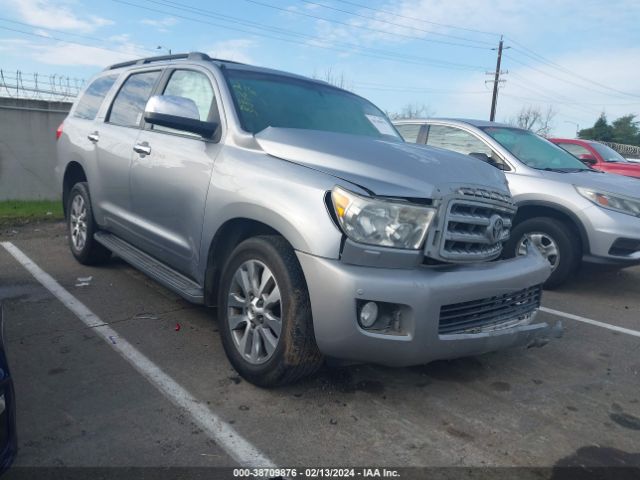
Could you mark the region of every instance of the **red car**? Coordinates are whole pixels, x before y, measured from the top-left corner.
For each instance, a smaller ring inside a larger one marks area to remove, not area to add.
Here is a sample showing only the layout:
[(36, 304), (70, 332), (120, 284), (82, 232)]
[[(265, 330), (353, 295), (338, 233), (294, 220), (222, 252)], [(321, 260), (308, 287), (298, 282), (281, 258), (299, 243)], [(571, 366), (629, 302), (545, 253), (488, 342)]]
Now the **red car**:
[(549, 140), (567, 151), (579, 159), (584, 163), (595, 169), (610, 173), (633, 177), (640, 178), (640, 163), (631, 162), (627, 160), (618, 153), (609, 147), (598, 142), (588, 140), (572, 139), (551, 138)]

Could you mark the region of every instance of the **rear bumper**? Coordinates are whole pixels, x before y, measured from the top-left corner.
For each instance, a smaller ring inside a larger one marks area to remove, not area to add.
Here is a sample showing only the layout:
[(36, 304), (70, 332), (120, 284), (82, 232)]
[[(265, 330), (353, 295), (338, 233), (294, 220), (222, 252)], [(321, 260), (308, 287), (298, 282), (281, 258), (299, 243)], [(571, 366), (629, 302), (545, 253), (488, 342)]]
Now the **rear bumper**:
[[(451, 265), (436, 267), (419, 267), (412, 269), (392, 269), (355, 266), (298, 252), (298, 257), (304, 272), (310, 294), (316, 340), (321, 351), (327, 356), (344, 360), (368, 362), (392, 366), (406, 366), (426, 363), (433, 360), (475, 355), (505, 348), (536, 343), (551, 332), (547, 323), (536, 323), (535, 313), (530, 320), (508, 328), (480, 333), (438, 334), (441, 306), (479, 300), (511, 293), (544, 283), (550, 273), (550, 266), (535, 249), (530, 249), (528, 255), (509, 260), (471, 265)], [(389, 335), (365, 330), (357, 323), (357, 303), (358, 299), (402, 305), (402, 334)]]

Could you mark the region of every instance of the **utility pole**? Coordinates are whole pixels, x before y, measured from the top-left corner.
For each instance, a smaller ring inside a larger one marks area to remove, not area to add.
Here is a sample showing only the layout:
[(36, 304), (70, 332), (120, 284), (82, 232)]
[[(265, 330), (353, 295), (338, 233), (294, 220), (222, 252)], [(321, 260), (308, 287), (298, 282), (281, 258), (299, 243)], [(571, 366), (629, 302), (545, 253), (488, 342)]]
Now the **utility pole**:
[(500, 75), (508, 73), (509, 72), (503, 72), (500, 70), (501, 66), (501, 61), (503, 49), (507, 49), (511, 47), (503, 47), (503, 36), (501, 36), (497, 50), (498, 51), (496, 68), (495, 72), (488, 72), (488, 74), (494, 74), (492, 102), (491, 106), (490, 121), (494, 121), (496, 112), (498, 91), (499, 83), (505, 81), (500, 79)]

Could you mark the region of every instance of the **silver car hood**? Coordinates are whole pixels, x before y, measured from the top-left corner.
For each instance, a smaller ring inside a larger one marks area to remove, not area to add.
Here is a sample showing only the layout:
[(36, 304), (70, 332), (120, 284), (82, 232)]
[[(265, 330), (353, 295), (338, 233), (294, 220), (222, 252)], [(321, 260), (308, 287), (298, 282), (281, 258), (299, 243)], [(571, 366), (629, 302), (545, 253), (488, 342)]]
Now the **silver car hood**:
[(545, 171), (541, 171), (542, 176), (563, 183), (571, 183), (575, 185), (590, 188), (604, 192), (615, 193), (636, 198), (640, 198), (640, 182), (638, 179), (609, 173), (602, 173), (595, 171), (590, 171), (570, 173), (564, 173)]
[(255, 135), (255, 139), (263, 151), (270, 155), (318, 170), (362, 187), (380, 196), (427, 198), (437, 198), (447, 193), (446, 190), (462, 185), (478, 185), (508, 193), (508, 188), (503, 172), (474, 158), (441, 149), (406, 143), (382, 140), (369, 137), (311, 130), (278, 128), (270, 127)]

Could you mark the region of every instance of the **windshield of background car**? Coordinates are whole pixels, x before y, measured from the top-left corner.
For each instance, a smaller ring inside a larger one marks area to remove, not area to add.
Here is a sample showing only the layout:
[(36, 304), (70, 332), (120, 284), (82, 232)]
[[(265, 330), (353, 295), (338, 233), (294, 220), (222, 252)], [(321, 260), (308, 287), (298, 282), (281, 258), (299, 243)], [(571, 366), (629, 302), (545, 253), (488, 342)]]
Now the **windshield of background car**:
[(529, 131), (516, 128), (502, 127), (483, 127), (482, 130), (493, 138), (505, 148), (519, 160), (530, 167), (538, 169), (565, 170), (588, 170), (588, 167), (572, 155), (561, 148), (541, 137)]
[(598, 152), (605, 162), (630, 163), (624, 157), (617, 152), (611, 148), (603, 144), (597, 143), (591, 143), (591, 146)]
[(324, 131), (358, 135), (403, 141), (384, 113), (365, 99), (332, 86), (279, 75), (228, 69), (225, 73), (242, 127), (245, 131), (256, 134), (268, 127), (292, 128)]

